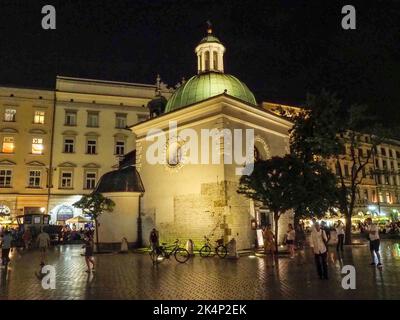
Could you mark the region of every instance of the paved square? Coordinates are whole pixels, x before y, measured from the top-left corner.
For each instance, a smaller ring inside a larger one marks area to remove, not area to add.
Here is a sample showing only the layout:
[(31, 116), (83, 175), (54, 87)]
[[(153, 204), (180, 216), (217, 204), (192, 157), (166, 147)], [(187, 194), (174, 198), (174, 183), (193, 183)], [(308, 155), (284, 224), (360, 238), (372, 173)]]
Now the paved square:
[[(11, 262), (7, 270), (1, 268), (0, 285), (0, 299), (186, 299), (362, 299), (400, 299), (400, 247), (398, 241), (383, 240), (381, 250), (384, 267), (382, 271), (370, 266), (370, 258), (368, 246), (362, 245), (345, 248), (343, 259), (339, 259), (333, 247), (329, 251), (330, 280), (319, 280), (316, 274), (313, 257), (309, 247), (302, 252), (298, 252), (295, 260), (285, 256), (280, 257), (276, 266), (272, 266), (269, 258), (243, 256), (237, 260), (195, 257), (184, 264), (177, 263), (173, 258), (153, 267), (149, 255), (136, 253), (96, 255), (97, 270), (95, 274), (85, 274), (86, 267), (80, 245), (59, 246), (51, 249), (48, 262), (56, 268), (56, 290), (44, 290), (34, 273), (38, 271), (39, 252), (35, 250), (25, 252), (13, 250)], [(341, 285), (341, 267), (348, 264), (355, 265), (357, 290), (344, 290)]]

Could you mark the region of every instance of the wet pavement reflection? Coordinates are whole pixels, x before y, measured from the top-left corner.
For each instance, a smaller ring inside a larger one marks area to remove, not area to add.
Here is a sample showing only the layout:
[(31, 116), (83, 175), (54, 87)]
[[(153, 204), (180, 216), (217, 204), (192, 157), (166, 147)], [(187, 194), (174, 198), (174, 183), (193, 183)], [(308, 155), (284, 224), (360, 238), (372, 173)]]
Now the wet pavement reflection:
[[(319, 280), (316, 273), (313, 256), (310, 247), (298, 252), (293, 260), (284, 254), (274, 261), (270, 257), (256, 256), (243, 256), (237, 260), (195, 257), (184, 264), (180, 264), (173, 260), (168, 260), (157, 266), (153, 266), (148, 254), (112, 254), (96, 255), (96, 273), (85, 274), (86, 266), (80, 245), (59, 246), (51, 249), (47, 262), (54, 266), (56, 271), (56, 289), (43, 290), (40, 280), (35, 275), (39, 268), (39, 251), (31, 251), (13, 250), (10, 264), (5, 268), (0, 269), (0, 299), (223, 299), (229, 300), (240, 299), (400, 299), (400, 241), (383, 240), (381, 247), (382, 260), (384, 266), (382, 270), (370, 266), (371, 259), (368, 245), (345, 246), (345, 252), (338, 254), (334, 247), (330, 247), (328, 255), (329, 273), (330, 280)], [(344, 265), (353, 265), (356, 270), (356, 290), (344, 290), (341, 284), (343, 275), (341, 271)]]

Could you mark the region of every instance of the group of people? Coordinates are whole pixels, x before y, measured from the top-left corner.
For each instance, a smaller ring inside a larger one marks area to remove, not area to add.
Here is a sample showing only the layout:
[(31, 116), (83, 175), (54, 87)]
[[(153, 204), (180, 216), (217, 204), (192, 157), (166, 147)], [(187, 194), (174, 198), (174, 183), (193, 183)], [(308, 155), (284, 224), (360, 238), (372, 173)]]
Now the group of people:
[(71, 241), (84, 240), (88, 232), (93, 232), (94, 228), (91, 224), (85, 224), (84, 227), (80, 227), (79, 230), (75, 223), (71, 226), (67, 224), (65, 225), (64, 225), (62, 229), (59, 237), (61, 243), (65, 243)]
[[(309, 240), (309, 244), (313, 252), (317, 273), (320, 279), (328, 279), (328, 266), (327, 262), (328, 244), (331, 238), (330, 234), (331, 229), (313, 219), (313, 222)], [(286, 245), (292, 260), (295, 256), (295, 249), (302, 249), (306, 238), (304, 224), (298, 224), (296, 231), (292, 224), (288, 224), (287, 230), (284, 236), (284, 242)], [(367, 218), (365, 222), (366, 223), (365, 232), (367, 233), (370, 245), (370, 249), (372, 260), (371, 265), (381, 268), (382, 266), (381, 259), (379, 251), (380, 247), (379, 229), (378, 225), (374, 224), (371, 218)], [(263, 229), (264, 249), (266, 254), (270, 253), (274, 266), (275, 255), (277, 251), (276, 238), (271, 228), (270, 223)], [(336, 248), (337, 252), (343, 252), (344, 248), (345, 228), (343, 223), (340, 219), (334, 227), (335, 232), (336, 230), (337, 242)], [(376, 265), (375, 257), (378, 263)]]
[[(9, 230), (4, 230), (1, 236), (0, 240), (2, 251), (1, 249), (2, 256), (1, 254), (2, 267), (8, 264), (10, 260), (9, 256), (13, 244), (14, 238)], [(39, 249), (41, 254), (40, 257), (40, 261), (41, 265), (45, 265), (46, 257), (47, 250), (50, 245), (50, 236), (42, 228), (40, 232), (37, 236), (35, 240)], [(25, 249), (27, 249), (31, 246), (32, 240), (32, 235), (28, 227), (24, 232), (22, 237), (25, 243)]]

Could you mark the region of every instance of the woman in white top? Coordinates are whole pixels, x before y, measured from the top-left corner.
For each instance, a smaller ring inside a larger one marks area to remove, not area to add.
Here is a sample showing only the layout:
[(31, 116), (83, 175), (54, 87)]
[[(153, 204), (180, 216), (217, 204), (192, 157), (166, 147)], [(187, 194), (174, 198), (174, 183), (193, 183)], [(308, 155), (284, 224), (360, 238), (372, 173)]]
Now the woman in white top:
[(288, 224), (288, 230), (286, 236), (286, 244), (287, 244), (290, 255), (290, 258), (294, 258), (294, 247), (295, 235), (295, 231), (292, 224)]
[(336, 249), (338, 253), (340, 248), (341, 252), (345, 251), (343, 249), (344, 239), (345, 235), (344, 226), (341, 220), (338, 220), (335, 230), (336, 230), (337, 237), (338, 241), (337, 244), (337, 248)]

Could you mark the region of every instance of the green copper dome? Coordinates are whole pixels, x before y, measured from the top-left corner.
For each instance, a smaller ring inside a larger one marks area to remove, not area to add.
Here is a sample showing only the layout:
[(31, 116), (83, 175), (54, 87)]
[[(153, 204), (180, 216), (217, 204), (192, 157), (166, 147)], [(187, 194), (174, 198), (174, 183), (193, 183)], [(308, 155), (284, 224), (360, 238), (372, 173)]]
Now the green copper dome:
[(205, 43), (209, 42), (207, 43), (221, 43), (219, 39), (213, 35), (211, 34), (209, 34), (201, 40), (199, 44)]
[(168, 101), (165, 111), (166, 113), (201, 101), (221, 94), (225, 92), (230, 95), (251, 104), (256, 105), (256, 101), (254, 96), (247, 86), (235, 77), (231, 75), (222, 73), (212, 72), (202, 73), (192, 77), (180, 87), (178, 88)]

